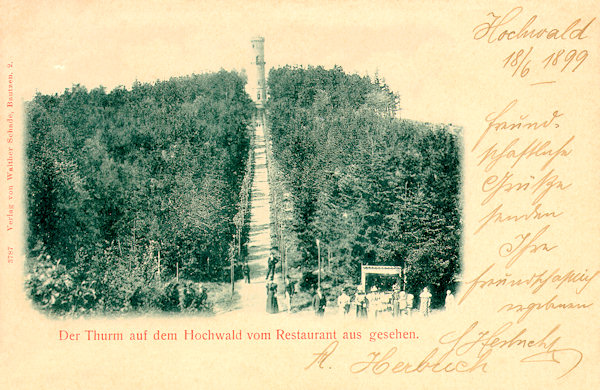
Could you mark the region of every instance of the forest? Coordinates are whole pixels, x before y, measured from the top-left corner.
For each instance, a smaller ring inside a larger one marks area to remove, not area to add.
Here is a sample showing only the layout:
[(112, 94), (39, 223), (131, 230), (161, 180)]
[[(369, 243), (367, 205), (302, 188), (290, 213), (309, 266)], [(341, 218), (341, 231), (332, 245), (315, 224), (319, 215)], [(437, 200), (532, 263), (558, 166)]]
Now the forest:
[(320, 249), (328, 264), (324, 276), (324, 286), (330, 289), (359, 284), (361, 264), (402, 266), (405, 271), (406, 291), (417, 296), (424, 286), (432, 289), (434, 306), (441, 305), (446, 289), (453, 289), (460, 271), (461, 209), (461, 130), (455, 126), (417, 122), (398, 118), (400, 98), (378, 76), (372, 77), (344, 73), (342, 67), (285, 67), (271, 69), (268, 78), (269, 97), (267, 111), (268, 124), (274, 157), (281, 170), (285, 188), (291, 193), (293, 204), (291, 231), (278, 234), (295, 235), (298, 248), (296, 258), (290, 257), (290, 267), (298, 269), (306, 288), (314, 278)]
[(247, 239), (247, 232), (241, 232), (240, 210), (248, 204), (250, 129), (254, 106), (244, 89), (246, 81), (243, 75), (222, 70), (216, 73), (180, 77), (151, 84), (135, 82), (130, 89), (118, 87), (108, 93), (103, 86), (90, 90), (78, 85), (54, 95), (37, 94), (26, 106), (27, 122), (27, 173), (28, 263), (26, 288), (34, 303), (46, 312), (54, 314), (127, 311), (144, 309), (161, 311), (205, 309), (194, 285), (198, 282), (225, 281), (229, 275), (231, 258)]
[[(36, 307), (55, 315), (139, 311), (212, 311), (196, 284), (217, 286), (212, 296), (224, 295), (224, 282), (241, 277), (240, 267), (247, 253), (250, 189), (252, 185), (252, 135), (255, 107), (245, 91), (245, 75), (225, 71), (182, 77), (151, 83), (135, 82), (131, 88), (118, 87), (108, 93), (103, 86), (90, 90), (78, 85), (54, 95), (37, 94), (27, 105), (27, 181), (28, 255), (26, 288)], [(313, 289), (319, 255), (326, 260), (322, 284), (332, 298), (344, 287), (360, 284), (361, 264), (402, 266), (406, 292), (416, 295), (427, 285), (433, 292), (432, 306), (439, 306), (447, 289), (454, 290), (460, 270), (461, 210), (461, 129), (451, 125), (424, 123), (400, 118), (400, 98), (379, 78), (346, 73), (339, 65), (333, 68), (285, 66), (271, 69), (268, 76), (267, 126), (271, 171), (281, 171), (270, 179), (275, 195), (271, 205), (273, 249), (300, 280), (304, 291)], [(291, 209), (276, 199), (282, 192), (291, 197)], [(375, 284), (390, 284), (395, 281), (381, 277)], [(293, 242), (289, 259), (283, 246)], [(290, 224), (279, 221), (287, 212)]]

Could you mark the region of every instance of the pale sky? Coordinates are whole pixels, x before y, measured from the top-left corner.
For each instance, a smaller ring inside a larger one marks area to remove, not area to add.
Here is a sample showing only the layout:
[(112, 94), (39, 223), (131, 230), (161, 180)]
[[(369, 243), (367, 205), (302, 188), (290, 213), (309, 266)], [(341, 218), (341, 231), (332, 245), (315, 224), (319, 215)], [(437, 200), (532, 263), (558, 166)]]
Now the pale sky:
[(250, 69), (252, 57), (250, 39), (255, 35), (265, 36), (266, 69), (287, 64), (322, 65), (328, 68), (339, 64), (348, 72), (373, 75), (377, 70), (394, 91), (401, 95), (402, 117), (436, 122), (457, 122), (451, 111), (444, 112), (444, 93), (440, 93), (440, 78), (453, 79), (452, 70), (444, 66), (448, 57), (458, 55), (453, 48), (465, 31), (440, 26), (444, 12), (436, 16), (391, 2), (249, 2), (194, 2), (190, 1), (101, 3), (74, 1), (60, 1), (31, 6), (11, 5), (9, 22), (12, 26), (11, 35), (7, 40), (9, 56), (15, 61), (19, 92), (27, 100), (37, 91), (44, 93), (62, 92), (76, 82), (92, 89), (102, 84), (109, 90), (120, 84), (130, 88), (135, 79), (145, 82), (208, 71)]

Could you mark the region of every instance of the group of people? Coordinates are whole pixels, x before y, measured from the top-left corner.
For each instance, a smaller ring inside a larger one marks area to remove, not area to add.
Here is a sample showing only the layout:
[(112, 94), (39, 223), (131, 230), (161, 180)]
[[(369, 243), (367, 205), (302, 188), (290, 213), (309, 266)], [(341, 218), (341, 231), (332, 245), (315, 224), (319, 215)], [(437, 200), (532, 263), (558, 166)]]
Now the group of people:
[[(273, 281), (275, 273), (275, 267), (278, 261), (278, 260), (274, 258), (272, 254), (271, 254), (268, 260), (268, 269), (266, 277), (266, 280), (269, 280)], [(244, 279), (247, 284), (251, 283), (250, 272), (250, 268), (248, 262), (245, 262), (242, 266), (242, 271), (244, 278)]]
[[(266, 283), (267, 300), (266, 307), (266, 312), (273, 314), (279, 312), (279, 306), (277, 296), (278, 285), (272, 280)], [(285, 298), (287, 310), (291, 312), (292, 308), (292, 298), (295, 294), (295, 282), (293, 281), (287, 276), (285, 280)]]
[[(364, 289), (359, 289), (352, 297), (348, 295), (348, 291), (344, 289), (337, 299), (337, 304), (340, 311), (345, 316), (349, 314), (354, 306), (354, 311), (357, 318), (376, 317), (381, 313), (390, 310), (393, 317), (410, 316), (415, 312), (415, 296), (402, 288), (399, 280), (393, 285), (391, 294), (379, 290), (377, 286), (373, 286), (367, 294)], [(268, 258), (266, 280), (266, 290), (267, 296), (266, 309), (267, 313), (279, 313), (279, 305), (277, 296), (278, 286), (274, 281), (275, 271), (278, 260), (271, 254)], [(424, 287), (419, 296), (418, 312), (426, 318), (431, 312), (431, 303), (432, 295), (428, 288)], [(316, 316), (324, 316), (327, 300), (321, 288), (317, 288), (312, 299), (312, 308)], [(284, 285), (287, 310), (292, 312), (292, 298), (296, 292), (296, 283), (286, 276)], [(450, 290), (446, 290), (445, 307), (450, 308), (454, 307), (454, 297)], [(246, 263), (243, 270), (248, 282), (250, 282), (249, 269)]]
[(338, 296), (337, 303), (339, 309), (346, 317), (351, 311), (353, 305), (356, 318), (367, 318), (369, 314), (377, 316), (378, 312), (382, 310), (383, 307), (381, 297), (376, 288), (373, 288), (369, 294), (365, 293), (365, 291), (359, 289), (354, 295), (353, 297), (350, 297), (345, 290)]
[[(267, 282), (266, 287), (267, 296), (266, 311), (272, 314), (279, 312), (279, 306), (277, 296), (278, 285), (274, 282), (275, 270), (278, 260), (271, 254), (268, 260), (267, 266), (268, 266), (266, 278)], [(291, 280), (289, 276), (286, 276), (284, 285), (286, 306), (288, 311), (291, 312), (292, 308), (292, 298), (295, 294), (295, 282)]]
[[(279, 312), (279, 307), (277, 295), (278, 285), (274, 281), (275, 271), (276, 265), (279, 261), (271, 253), (268, 259), (267, 264), (267, 273), (265, 279), (266, 281), (267, 279), (266, 288), (267, 299), (266, 304), (266, 309), (267, 313), (275, 314)], [(289, 276), (286, 281), (286, 287), (285, 285), (286, 295), (286, 299), (288, 306), (288, 310), (291, 310), (291, 297), (288, 293)]]
[[(354, 305), (356, 318), (365, 318), (370, 315), (376, 317), (381, 313), (386, 311), (391, 307), (392, 317), (411, 316), (414, 311), (414, 295), (406, 292), (402, 290), (398, 282), (392, 288), (391, 298), (388, 293), (384, 293), (378, 290), (377, 286), (372, 287), (369, 293), (359, 289), (351, 298), (345, 290), (338, 296), (337, 303), (340, 311), (345, 316), (349, 314)], [(426, 317), (431, 313), (431, 302), (432, 294), (426, 286), (419, 295), (419, 305), (418, 310), (420, 314)], [(454, 306), (454, 296), (448, 289), (445, 301), (445, 308), (451, 308)]]
[(368, 294), (364, 290), (360, 289), (351, 298), (344, 290), (339, 296), (337, 302), (340, 309), (344, 316), (349, 314), (353, 305), (356, 318), (366, 318), (370, 316), (376, 317), (382, 312), (386, 311), (391, 303), (393, 317), (404, 315), (410, 315), (413, 307), (414, 297), (412, 294), (407, 294), (403, 291), (395, 289), (391, 296), (391, 302), (388, 294), (379, 291), (377, 287), (373, 286)]

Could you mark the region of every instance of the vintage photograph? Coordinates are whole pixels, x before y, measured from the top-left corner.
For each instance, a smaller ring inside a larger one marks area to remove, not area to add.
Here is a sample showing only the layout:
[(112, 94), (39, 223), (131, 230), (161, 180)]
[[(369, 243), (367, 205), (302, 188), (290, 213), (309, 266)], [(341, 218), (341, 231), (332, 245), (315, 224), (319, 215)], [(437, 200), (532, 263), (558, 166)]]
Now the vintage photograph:
[(210, 316), (236, 311), (255, 314), (328, 317), (337, 316), (375, 319), (425, 317), (435, 310), (452, 309), (461, 274), (462, 198), (461, 191), (462, 127), (449, 123), (433, 123), (403, 118), (401, 90), (393, 90), (379, 71), (361, 74), (321, 63), (269, 65), (269, 41), (262, 36), (247, 36), (247, 67), (189, 74), (151, 82), (132, 80), (130, 85), (108, 89), (100, 85), (86, 86), (74, 82), (59, 93), (38, 93), (25, 104), (26, 156), (26, 293), (35, 307), (49, 316), (99, 316), (123, 313), (154, 314), (179, 312)]
[(469, 2), (385, 0), (256, 0), (0, 1), (0, 134), (0, 389), (6, 389), (461, 389), (597, 389), (600, 346), (594, 325), (600, 322), (599, 297), (598, 159), (600, 2), (584, 0), (571, 4), (534, 0), (518, 4), (503, 0)]

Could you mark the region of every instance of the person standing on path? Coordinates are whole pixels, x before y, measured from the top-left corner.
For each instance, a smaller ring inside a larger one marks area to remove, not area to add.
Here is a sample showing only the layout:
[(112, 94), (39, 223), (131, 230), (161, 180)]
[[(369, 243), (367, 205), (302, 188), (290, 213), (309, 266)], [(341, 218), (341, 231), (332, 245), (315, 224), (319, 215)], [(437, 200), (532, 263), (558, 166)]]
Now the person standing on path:
[(350, 297), (347, 295), (345, 289), (344, 291), (343, 289), (341, 294), (338, 298), (338, 307), (339, 309), (343, 314), (345, 316), (349, 313), (350, 307)]
[(316, 315), (320, 317), (324, 316), (324, 312), (326, 304), (326, 299), (322, 293), (321, 289), (319, 287), (314, 297), (313, 298), (313, 309)]
[(286, 299), (288, 310), (288, 312), (291, 312), (292, 308), (292, 297), (295, 293), (295, 282), (291, 281), (290, 277), (286, 275), (286, 280), (285, 289)]
[(249, 284), (250, 282), (250, 269), (248, 264), (246, 261), (243, 266), (243, 273), (246, 280), (246, 283)]
[(420, 311), (423, 316), (428, 316), (430, 312), (431, 294), (428, 290), (427, 287), (425, 287), (419, 297), (420, 297)]
[[(398, 298), (398, 305), (399, 315), (406, 315), (407, 313), (407, 309), (408, 305), (407, 300), (407, 295), (404, 291), (400, 291)], [(412, 301), (411, 304), (412, 306)]]
[(410, 316), (412, 315), (412, 311), (414, 304), (414, 295), (409, 293), (409, 294), (406, 295), (406, 299), (407, 303), (406, 310), (408, 316)]
[(275, 267), (278, 261), (279, 260), (274, 259), (273, 254), (271, 253), (268, 260), (268, 272), (267, 270), (266, 280), (268, 280), (270, 275), (271, 275), (271, 280), (275, 279), (274, 278), (275, 272)]
[(266, 311), (269, 313), (274, 314), (278, 313), (279, 309), (278, 310), (277, 293), (277, 284), (273, 282), (271, 282), (266, 284), (267, 299), (266, 306)]
[(445, 303), (445, 309), (454, 309), (455, 307), (455, 301), (454, 296), (451, 292), (451, 290), (447, 290), (446, 294)]
[(369, 304), (368, 306), (369, 314), (372, 318), (376, 318), (377, 316), (377, 312), (379, 311), (380, 303), (378, 291), (378, 289), (376, 286), (372, 286), (372, 287), (370, 291), (366, 296), (367, 301), (368, 299)]
[(203, 308), (206, 308), (207, 304), (207, 291), (205, 287), (204, 287), (202, 283), (198, 283), (198, 305)]
[(401, 314), (400, 307), (400, 290), (401, 290), (399, 282), (397, 282), (393, 285), (392, 290), (392, 315), (393, 317), (397, 317)]
[(367, 318), (368, 314), (369, 302), (364, 291), (358, 291), (356, 292), (354, 301), (356, 306), (356, 317), (359, 318)]

